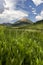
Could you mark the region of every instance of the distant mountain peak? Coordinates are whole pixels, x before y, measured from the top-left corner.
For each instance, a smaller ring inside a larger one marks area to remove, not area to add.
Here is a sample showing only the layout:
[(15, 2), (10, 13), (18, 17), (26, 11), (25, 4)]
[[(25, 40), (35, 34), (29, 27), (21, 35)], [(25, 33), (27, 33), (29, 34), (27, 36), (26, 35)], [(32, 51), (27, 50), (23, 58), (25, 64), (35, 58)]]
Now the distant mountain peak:
[(25, 22), (30, 23), (34, 23), (32, 21), (27, 18), (23, 18), (19, 20), (16, 22), (18, 23), (22, 22), (27, 23)]
[(19, 20), (22, 21), (27, 22), (29, 20), (27, 18), (23, 18)]
[(34, 23), (33, 22), (27, 18), (23, 18), (17, 21), (12, 25), (16, 26), (21, 26), (26, 25)]

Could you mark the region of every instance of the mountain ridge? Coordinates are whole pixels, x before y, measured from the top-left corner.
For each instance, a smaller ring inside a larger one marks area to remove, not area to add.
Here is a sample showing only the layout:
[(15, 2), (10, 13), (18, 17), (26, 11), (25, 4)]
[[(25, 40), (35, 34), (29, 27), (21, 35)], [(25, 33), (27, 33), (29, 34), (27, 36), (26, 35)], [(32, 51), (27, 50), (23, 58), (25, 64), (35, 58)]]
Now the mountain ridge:
[(38, 24), (39, 23), (43, 23), (43, 20), (39, 20), (39, 21), (34, 22)]
[(34, 23), (30, 20), (26, 18), (23, 18), (17, 21), (12, 25), (16, 26), (20, 26), (25, 25), (32, 24)]

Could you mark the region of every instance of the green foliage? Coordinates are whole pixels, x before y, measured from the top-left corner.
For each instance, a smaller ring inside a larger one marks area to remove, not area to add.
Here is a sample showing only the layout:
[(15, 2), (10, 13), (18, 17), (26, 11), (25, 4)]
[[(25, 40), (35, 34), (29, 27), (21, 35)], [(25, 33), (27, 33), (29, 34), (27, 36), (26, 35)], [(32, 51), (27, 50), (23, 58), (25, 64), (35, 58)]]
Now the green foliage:
[(13, 29), (5, 27), (0, 27), (0, 65), (43, 65), (43, 32), (30, 32), (23, 30)]

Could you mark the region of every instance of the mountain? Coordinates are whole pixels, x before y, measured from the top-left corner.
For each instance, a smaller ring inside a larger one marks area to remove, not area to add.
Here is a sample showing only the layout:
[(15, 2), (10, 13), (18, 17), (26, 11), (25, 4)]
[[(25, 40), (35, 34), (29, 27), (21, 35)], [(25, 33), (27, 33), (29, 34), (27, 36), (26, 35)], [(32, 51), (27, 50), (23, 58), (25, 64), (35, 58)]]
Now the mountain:
[[(21, 25), (19, 26), (18, 24), (18, 28), (23, 29), (32, 29), (36, 30), (34, 29), (39, 30), (43, 30), (43, 20), (37, 21), (34, 23), (27, 19), (21, 19), (21, 20), (16, 23), (20, 24), (18, 23), (20, 22)], [(22, 22), (22, 25), (21, 23)], [(24, 23), (24, 24), (23, 25), (23, 23)]]
[(35, 24), (41, 24), (42, 23), (43, 25), (43, 20), (38, 20), (40, 21), (36, 21)]
[(13, 24), (9, 23), (4, 23), (0, 24), (0, 25), (7, 26), (11, 26)]
[(22, 26), (30, 24), (34, 23), (33, 22), (26, 18), (23, 18), (19, 20), (12, 25), (15, 26)]
[(43, 20), (37, 21), (34, 23), (28, 19), (27, 18), (23, 18), (19, 20), (12, 24), (10, 23), (6, 23), (0, 24), (0, 26), (8, 26), (13, 28), (14, 26), (14, 28), (23, 29), (34, 29), (39, 30), (43, 30)]

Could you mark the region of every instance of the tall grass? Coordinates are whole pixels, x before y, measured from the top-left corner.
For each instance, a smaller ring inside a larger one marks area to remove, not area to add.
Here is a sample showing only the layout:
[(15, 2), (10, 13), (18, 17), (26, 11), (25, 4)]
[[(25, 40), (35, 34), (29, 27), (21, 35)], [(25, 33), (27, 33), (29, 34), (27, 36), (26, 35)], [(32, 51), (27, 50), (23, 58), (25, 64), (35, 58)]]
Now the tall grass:
[(1, 27), (0, 30), (0, 65), (43, 65), (43, 32), (29, 32), (24, 30), (10, 29), (12, 28)]

